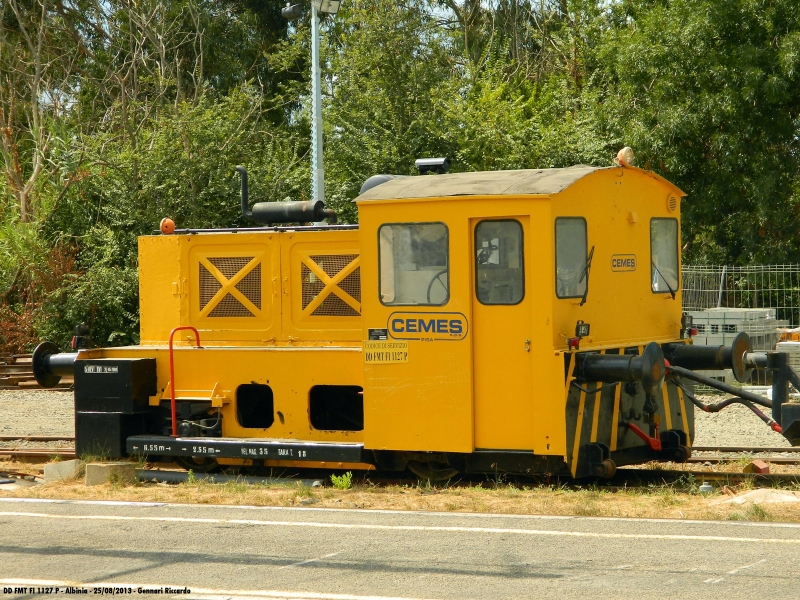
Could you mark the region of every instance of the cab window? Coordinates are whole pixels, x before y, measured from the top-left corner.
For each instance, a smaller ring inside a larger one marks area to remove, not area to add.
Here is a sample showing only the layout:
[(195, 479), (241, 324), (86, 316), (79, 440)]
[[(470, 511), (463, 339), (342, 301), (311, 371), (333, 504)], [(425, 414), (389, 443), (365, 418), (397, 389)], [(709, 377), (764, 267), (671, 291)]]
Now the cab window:
[(382, 225), (379, 230), (379, 264), (380, 294), (381, 302), (386, 305), (419, 305), (438, 306), (446, 304), (449, 298), (449, 267), (448, 228), (442, 223), (400, 223)]
[(654, 293), (673, 293), (678, 290), (679, 278), (678, 265), (679, 261), (678, 252), (678, 220), (670, 218), (652, 218), (651, 223), (651, 288)]
[(583, 297), (586, 291), (587, 281), (587, 257), (588, 251), (587, 228), (585, 219), (578, 217), (556, 218), (555, 230), (556, 252), (556, 292), (558, 298), (574, 298)]
[(477, 299), (483, 304), (518, 304), (524, 297), (523, 244), (522, 227), (518, 221), (511, 220), (480, 221), (475, 230), (476, 273), (475, 280)]

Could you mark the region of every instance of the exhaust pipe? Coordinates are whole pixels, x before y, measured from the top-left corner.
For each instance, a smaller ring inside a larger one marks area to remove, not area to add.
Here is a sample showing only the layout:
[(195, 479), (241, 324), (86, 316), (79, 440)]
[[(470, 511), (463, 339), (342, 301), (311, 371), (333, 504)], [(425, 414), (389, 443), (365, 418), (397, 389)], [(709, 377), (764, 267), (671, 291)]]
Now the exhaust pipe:
[(249, 195), (248, 184), (248, 175), (246, 169), (238, 164), (234, 169), (241, 175), (241, 200), (242, 214), (262, 224), (319, 222), (326, 218), (332, 224), (337, 222), (336, 213), (331, 209), (325, 209), (323, 201), (261, 202), (254, 204), (251, 211), (248, 206)]
[(34, 376), (38, 384), (44, 388), (51, 388), (56, 386), (60, 381), (63, 376), (73, 376), (75, 363), (78, 353), (61, 353), (60, 349), (52, 342), (46, 341), (37, 346), (32, 357), (32, 365)]
[(337, 224), (338, 220), (336, 211), (330, 208), (326, 208), (322, 211), (325, 218), (327, 218), (329, 224), (334, 225), (332, 224)]
[(248, 188), (248, 175), (246, 170), (242, 165), (238, 165), (234, 168), (241, 175), (241, 200), (242, 214), (251, 218), (252, 214), (249, 209), (248, 204), (249, 191)]

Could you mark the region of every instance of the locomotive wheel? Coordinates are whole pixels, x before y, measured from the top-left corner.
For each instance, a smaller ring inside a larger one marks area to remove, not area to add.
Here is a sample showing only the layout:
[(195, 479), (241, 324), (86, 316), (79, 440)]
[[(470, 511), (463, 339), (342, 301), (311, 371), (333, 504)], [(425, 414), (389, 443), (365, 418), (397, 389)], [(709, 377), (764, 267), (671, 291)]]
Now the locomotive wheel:
[(681, 445), (679, 449), (675, 451), (675, 462), (683, 463), (687, 461), (691, 457), (692, 453), (691, 448), (686, 446)]
[(206, 457), (175, 457), (175, 462), (180, 466), (188, 470), (199, 473), (210, 473), (219, 470), (220, 467), (216, 460)]
[(594, 466), (594, 472), (596, 476), (603, 478), (609, 478), (613, 477), (616, 472), (616, 466), (614, 462), (609, 459), (605, 459), (600, 463)]
[(458, 471), (450, 467), (436, 468), (433, 463), (429, 462), (409, 461), (407, 466), (409, 470), (422, 480), (433, 482), (445, 481), (458, 475)]

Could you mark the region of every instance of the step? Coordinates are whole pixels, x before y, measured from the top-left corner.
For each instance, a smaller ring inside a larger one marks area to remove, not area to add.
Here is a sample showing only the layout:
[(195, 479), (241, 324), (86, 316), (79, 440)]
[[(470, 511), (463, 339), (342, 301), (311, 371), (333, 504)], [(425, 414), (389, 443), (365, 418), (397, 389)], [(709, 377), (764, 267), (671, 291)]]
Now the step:
[(203, 437), (191, 438), (151, 435), (138, 435), (127, 438), (127, 453), (137, 455), (178, 456), (187, 457), (242, 458), (261, 460), (281, 460), (335, 462), (362, 462), (363, 443), (341, 442), (324, 442), (263, 438), (209, 438)]

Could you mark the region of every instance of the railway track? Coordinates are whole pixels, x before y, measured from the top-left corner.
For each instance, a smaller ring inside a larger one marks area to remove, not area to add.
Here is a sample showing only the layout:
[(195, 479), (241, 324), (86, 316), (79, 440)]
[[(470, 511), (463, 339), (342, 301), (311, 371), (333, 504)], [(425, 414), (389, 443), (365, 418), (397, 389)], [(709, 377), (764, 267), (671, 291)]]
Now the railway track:
[(74, 441), (74, 437), (66, 436), (24, 436), (2, 435), (0, 438), (0, 442), (7, 441), (34, 441), (41, 442), (64, 441)]
[(710, 452), (733, 453), (749, 453), (753, 454), (760, 453), (800, 453), (800, 447), (755, 447), (737, 446), (715, 447), (708, 447), (694, 446), (692, 448), (693, 452)]
[[(33, 355), (27, 354), (7, 355), (0, 355), (0, 389), (42, 389), (37, 382), (33, 374), (31, 360)], [(64, 378), (54, 389), (69, 389), (73, 382), (72, 378)]]
[[(714, 457), (694, 456), (686, 461), (689, 464), (726, 464), (740, 462), (744, 457)], [(759, 456), (748, 457), (748, 459), (759, 460), (769, 463), (776, 464), (793, 465), (800, 464), (800, 457), (795, 458), (783, 457)]]
[(0, 447), (0, 458), (7, 457), (12, 457), (18, 459), (29, 459), (37, 462), (48, 461), (55, 457), (66, 459), (76, 458), (74, 446), (74, 437), (66, 436), (22, 436), (4, 435), (0, 437), (0, 443), (5, 442), (73, 442), (73, 447), (35, 447), (19, 445), (4, 447)]
[[(622, 478), (630, 485), (630, 479), (638, 479), (649, 482), (658, 481), (676, 481), (683, 478), (692, 477), (703, 480), (777, 482), (784, 481), (800, 483), (800, 474), (751, 474), (697, 470), (678, 470), (639, 468), (620, 468), (615, 478)], [(686, 465), (722, 465), (740, 462), (743, 458), (760, 460), (775, 465), (800, 465), (800, 448), (768, 447), (738, 447), (693, 447), (694, 452), (730, 454), (735, 456), (716, 456), (694, 455), (687, 461)], [(73, 447), (36, 447), (17, 445), (0, 448), (0, 457), (30, 460), (36, 462), (45, 462), (57, 457), (64, 459), (76, 458), (73, 436), (23, 436), (1, 435), (0, 442), (73, 442)], [(378, 478), (394, 485), (405, 479), (386, 475)], [(462, 480), (472, 485), (487, 478), (468, 476)], [(784, 456), (773, 456), (779, 452)], [(785, 456), (792, 453), (797, 456)]]
[(34, 459), (46, 462), (57, 456), (62, 459), (73, 459), (77, 457), (73, 448), (49, 448), (47, 449), (0, 449), (0, 457), (8, 457)]
[[(738, 485), (746, 482), (767, 487), (791, 487), (800, 486), (800, 473), (790, 474), (750, 474), (733, 472), (636, 468), (621, 468), (611, 479), (592, 479), (592, 484), (608, 491), (630, 489), (638, 487), (671, 486), (690, 489), (704, 482), (713, 483), (717, 487)], [(501, 476), (497, 478), (483, 475), (463, 475), (446, 482), (447, 487), (506, 486), (525, 488), (534, 485), (555, 485), (581, 489), (587, 485), (587, 480), (573, 480), (567, 477), (546, 476), (532, 477)], [(76, 458), (73, 449), (41, 450), (0, 450), (0, 457), (11, 457), (28, 460), (33, 463), (48, 462), (56, 455), (64, 459)], [(363, 479), (371, 485), (384, 486), (406, 486), (413, 487), (421, 483), (418, 479), (402, 475), (374, 472), (364, 473)], [(263, 482), (271, 477), (210, 474), (196, 474), (195, 479), (208, 479), (220, 482), (232, 480), (241, 481)], [(287, 473), (275, 481), (315, 479), (325, 481), (329, 478), (326, 473)], [(177, 475), (183, 472), (176, 467), (163, 471), (166, 475), (162, 481), (176, 484), (184, 480)], [(151, 470), (144, 479), (148, 481), (159, 480), (158, 475), (161, 471)], [(7, 469), (0, 472), (8, 474)]]

